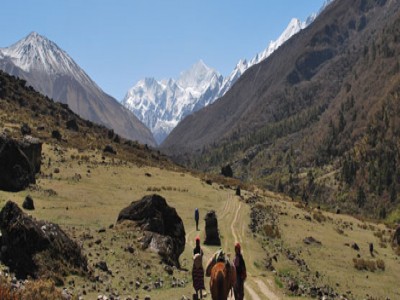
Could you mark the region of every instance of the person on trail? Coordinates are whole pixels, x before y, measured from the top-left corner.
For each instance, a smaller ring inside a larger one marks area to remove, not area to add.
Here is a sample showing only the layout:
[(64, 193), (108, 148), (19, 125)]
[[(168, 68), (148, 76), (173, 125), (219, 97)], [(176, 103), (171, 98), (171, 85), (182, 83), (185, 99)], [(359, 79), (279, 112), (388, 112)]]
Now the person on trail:
[(193, 257), (193, 264), (192, 273), (193, 287), (195, 290), (195, 299), (202, 299), (203, 295), (202, 290), (205, 290), (204, 279), (204, 271), (202, 261), (203, 256), (203, 252), (200, 246), (200, 238), (196, 236), (196, 245), (193, 251), (194, 256)]
[(234, 290), (235, 300), (243, 300), (244, 298), (244, 283), (247, 277), (246, 268), (244, 260), (241, 251), (241, 247), (239, 242), (238, 241), (235, 245), (235, 252), (234, 265), (236, 269), (236, 282), (234, 285)]
[(203, 256), (203, 252), (200, 245), (200, 238), (198, 237), (196, 237), (195, 241), (196, 245), (195, 243), (195, 248), (193, 250), (193, 255), (200, 254), (202, 256)]
[(195, 217), (196, 227), (196, 231), (199, 231), (198, 227), (199, 219), (199, 211), (197, 207), (195, 210), (194, 219)]

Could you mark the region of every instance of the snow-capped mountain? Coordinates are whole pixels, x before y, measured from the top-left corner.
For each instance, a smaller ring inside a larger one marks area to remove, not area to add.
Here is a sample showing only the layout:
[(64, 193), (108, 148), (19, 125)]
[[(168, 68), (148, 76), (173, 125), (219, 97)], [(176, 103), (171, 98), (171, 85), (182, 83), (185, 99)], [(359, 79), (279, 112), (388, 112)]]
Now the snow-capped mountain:
[(294, 35), (306, 27), (315, 19), (315, 14), (314, 16), (309, 17), (306, 22), (303, 22), (298, 19), (294, 18), (292, 19), (287, 27), (279, 37), (276, 41), (271, 41), (266, 49), (257, 55), (249, 61), (245, 60), (240, 60), (230, 75), (225, 78), (221, 88), (219, 92), (216, 96), (214, 100), (223, 96), (248, 68), (263, 61)]
[(124, 106), (130, 110), (144, 123), (149, 127), (159, 145), (179, 122), (186, 116), (212, 103), (217, 99), (223, 96), (233, 85), (248, 68), (263, 61), (294, 35), (312, 23), (315, 19), (333, 0), (326, 0), (318, 13), (310, 15), (305, 22), (298, 19), (293, 18), (278, 39), (270, 42), (267, 48), (250, 60), (240, 60), (232, 72), (227, 77), (223, 78), (218, 72), (207, 66), (201, 61), (194, 65), (190, 70), (183, 72), (178, 80), (171, 79), (158, 81), (152, 78), (141, 80), (129, 90), (122, 102)]
[(25, 72), (38, 71), (53, 75), (72, 75), (79, 80), (92, 83), (88, 77), (70, 57), (53, 42), (35, 32), (31, 32), (26, 38), (21, 40), (9, 47), (0, 49), (4, 56), (8, 57), (14, 64)]
[(97, 85), (73, 60), (70, 56), (53, 42), (33, 31), (28, 36), (7, 48), (0, 48), (0, 69), (12, 75), (25, 79), (27, 83), (43, 94), (60, 102), (67, 103), (72, 110), (84, 118), (111, 128), (117, 133), (124, 137), (154, 146), (155, 142), (150, 131), (132, 113), (113, 98), (102, 91)]
[(224, 78), (216, 71), (205, 65), (203, 61), (198, 62), (187, 71), (182, 72), (178, 80), (171, 79), (158, 81), (153, 78), (148, 78), (141, 80), (129, 90), (122, 102), (124, 106), (130, 110), (145, 124), (149, 127), (159, 145), (178, 123), (186, 116), (210, 104), (220, 97), (222, 97), (248, 68), (264, 60), (270, 55), (292, 36), (307, 26), (315, 17), (306, 22), (302, 22), (297, 19), (292, 19), (287, 28), (276, 41), (271, 41), (268, 47), (249, 61), (245, 60), (240, 60), (230, 75)]
[(181, 73), (180, 77), (176, 80), (172, 79), (158, 81), (153, 78), (148, 78), (141, 80), (133, 87), (129, 90), (122, 103), (149, 127), (158, 143), (162, 142), (169, 133), (178, 123), (183, 118), (189, 114), (207, 105), (213, 100), (213, 96), (218, 92), (222, 84), (223, 78), (219, 73), (205, 65), (203, 61), (199, 61), (188, 70)]

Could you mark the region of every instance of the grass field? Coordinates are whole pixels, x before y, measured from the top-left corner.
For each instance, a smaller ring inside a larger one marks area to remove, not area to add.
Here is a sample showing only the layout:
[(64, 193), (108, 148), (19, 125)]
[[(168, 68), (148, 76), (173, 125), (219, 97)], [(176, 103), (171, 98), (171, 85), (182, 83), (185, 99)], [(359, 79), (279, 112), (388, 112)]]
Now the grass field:
[[(163, 169), (137, 166), (131, 163), (103, 156), (102, 152), (91, 151), (79, 152), (73, 149), (44, 145), (44, 156), (41, 175), (35, 188), (17, 193), (0, 192), (0, 205), (4, 205), (5, 201), (12, 200), (21, 205), (26, 195), (30, 194), (34, 200), (36, 209), (30, 213), (36, 218), (48, 220), (59, 224), (73, 237), (81, 243), (97, 279), (93, 281), (75, 276), (68, 277), (65, 281), (65, 286), (77, 295), (81, 295), (86, 299), (96, 299), (99, 294), (119, 294), (121, 298), (150, 295), (152, 299), (181, 299), (183, 295), (190, 299), (192, 291), (191, 277), (192, 251), (197, 234), (204, 241), (204, 222), (202, 218), (208, 210), (215, 210), (217, 214), (223, 250), (232, 254), (235, 241), (241, 242), (248, 271), (248, 279), (246, 283), (246, 299), (297, 299), (286, 288), (291, 280), (305, 286), (330, 286), (338, 293), (352, 299), (362, 299), (371, 296), (375, 299), (400, 299), (398, 284), (400, 279), (400, 261), (389, 244), (390, 232), (382, 225), (370, 224), (348, 216), (332, 214), (299, 206), (281, 196), (262, 191), (242, 192), (242, 197), (237, 197), (234, 190), (215, 183), (210, 185), (188, 173), (174, 172)], [(186, 248), (180, 259), (183, 270), (173, 269), (173, 275), (169, 275), (157, 254), (142, 250), (140, 244), (140, 232), (129, 223), (115, 224), (119, 212), (133, 201), (141, 199), (145, 195), (154, 193), (161, 194), (182, 218), (186, 233)], [(279, 229), (281, 238), (269, 238), (259, 233), (252, 233), (249, 227), (251, 206), (245, 200), (258, 193), (258, 206), (268, 208)], [(370, 260), (383, 260), (386, 270), (359, 271), (354, 268), (353, 261), (358, 256)], [(195, 230), (194, 208), (199, 207), (201, 219), (199, 232)], [(206, 261), (218, 247), (203, 246)], [(101, 261), (106, 262), (110, 272), (103, 272), (94, 266)], [(273, 264), (275, 271), (267, 271), (266, 262), (270, 256), (275, 256)], [(322, 244), (305, 245), (303, 239), (311, 236)], [(375, 245), (374, 258), (369, 254), (369, 242)], [(351, 248), (351, 243), (358, 243), (360, 252)], [(155, 283), (162, 288), (154, 288)], [(127, 251), (130, 246), (134, 251)]]

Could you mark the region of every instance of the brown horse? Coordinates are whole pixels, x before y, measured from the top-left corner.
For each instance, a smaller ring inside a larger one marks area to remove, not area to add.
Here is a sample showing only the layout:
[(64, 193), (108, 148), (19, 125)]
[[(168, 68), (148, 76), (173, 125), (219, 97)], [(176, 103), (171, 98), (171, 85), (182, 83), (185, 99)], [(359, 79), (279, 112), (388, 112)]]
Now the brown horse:
[(227, 262), (216, 262), (214, 266), (213, 266), (211, 270), (210, 287), (211, 295), (213, 300), (227, 300), (229, 293), (233, 286), (236, 281), (236, 274), (235, 267), (231, 263)]

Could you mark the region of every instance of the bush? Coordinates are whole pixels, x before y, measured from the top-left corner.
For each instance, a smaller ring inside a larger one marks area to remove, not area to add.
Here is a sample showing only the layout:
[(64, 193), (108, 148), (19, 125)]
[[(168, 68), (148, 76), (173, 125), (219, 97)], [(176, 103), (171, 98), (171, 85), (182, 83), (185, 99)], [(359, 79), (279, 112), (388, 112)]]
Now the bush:
[(279, 228), (277, 226), (269, 224), (265, 224), (263, 229), (264, 233), (267, 237), (274, 238), (280, 238), (281, 236), (279, 230)]
[(0, 284), (0, 299), (5, 300), (17, 300), (18, 298), (15, 292), (12, 292), (11, 287), (10, 285), (2, 282)]
[(326, 221), (326, 217), (321, 213), (323, 212), (318, 211), (313, 213), (313, 218), (320, 223), (321, 223)]
[(39, 280), (35, 281), (31, 281), (25, 284), (25, 288), (21, 293), (21, 299), (38, 300), (46, 300), (59, 299), (63, 299), (61, 293), (55, 286), (54, 282), (50, 280)]
[(365, 260), (361, 258), (358, 259), (356, 258), (353, 259), (354, 266), (356, 269), (361, 271), (364, 270), (374, 272), (376, 269), (376, 265), (375, 261), (369, 260)]
[(361, 271), (363, 270), (367, 271), (374, 272), (378, 269), (384, 271), (385, 269), (385, 264), (383, 260), (381, 259), (376, 260), (378, 261), (370, 260), (365, 260), (361, 258), (354, 258), (353, 260), (354, 266), (356, 269)]
[(383, 260), (382, 259), (378, 259), (376, 262), (377, 268), (383, 271), (385, 270), (385, 264)]

